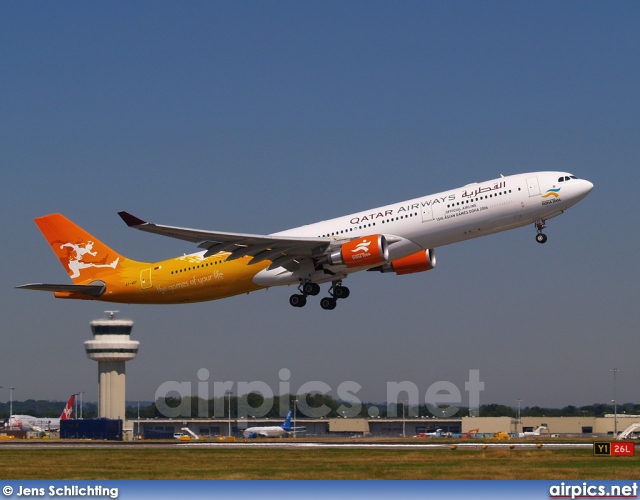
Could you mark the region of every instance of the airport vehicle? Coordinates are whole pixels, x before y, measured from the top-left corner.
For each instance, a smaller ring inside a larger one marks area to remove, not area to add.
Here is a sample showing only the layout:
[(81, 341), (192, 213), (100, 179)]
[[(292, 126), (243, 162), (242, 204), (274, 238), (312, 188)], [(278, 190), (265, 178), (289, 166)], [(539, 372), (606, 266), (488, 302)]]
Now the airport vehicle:
[(617, 439), (633, 439), (634, 434), (638, 438), (640, 438), (639, 434), (640, 432), (640, 423), (633, 423), (621, 432), (617, 437)]
[(467, 432), (463, 434), (462, 434), (461, 438), (463, 439), (476, 438), (479, 433), (480, 428), (475, 428), (477, 429), (472, 429)]
[(95, 300), (120, 303), (161, 304), (205, 301), (223, 298), (274, 286), (297, 285), (299, 292), (290, 296), (291, 306), (304, 307), (308, 297), (320, 294), (320, 285), (330, 283), (329, 296), (319, 300), (323, 310), (335, 309), (338, 300), (345, 299), (351, 294), (343, 281), (349, 274), (363, 270), (402, 275), (432, 270), (436, 265), (435, 248), (532, 224), (536, 230), (536, 240), (543, 244), (548, 240), (543, 231), (548, 220), (561, 214), (584, 198), (593, 189), (593, 184), (564, 172), (535, 172), (508, 176), (332, 219), (268, 235), (227, 233), (154, 224), (125, 212), (118, 213), (129, 227), (199, 244), (200, 252), (154, 263), (133, 261), (119, 254), (60, 214), (53, 214), (34, 219), (74, 284), (26, 284), (16, 288), (49, 291), (59, 298)]
[(11, 415), (7, 424), (10, 429), (33, 430), (38, 432), (53, 431), (60, 431), (60, 420), (68, 420), (72, 419), (73, 407), (75, 400), (75, 395), (71, 395), (59, 418), (41, 418), (28, 415)]
[(523, 437), (540, 436), (544, 430), (548, 434), (549, 434), (549, 430), (547, 426), (543, 425), (538, 426), (534, 431), (522, 432), (518, 433), (518, 437)]
[[(180, 438), (184, 438), (183, 437), (187, 438), (187, 440), (192, 440), (190, 439), (196, 440), (200, 440), (201, 438), (200, 436), (187, 427), (184, 427), (180, 430), (184, 431), (184, 434), (181, 434)], [(173, 437), (176, 437), (175, 433)]]
[(484, 438), (488, 441), (496, 441), (511, 440), (511, 436), (508, 433), (500, 431), (493, 434), (493, 436), (487, 437)]
[(251, 427), (246, 429), (243, 433), (243, 437), (247, 438), (268, 437), (281, 437), (286, 434), (302, 432), (306, 430), (304, 427), (291, 427), (291, 421), (293, 410), (290, 410), (284, 423), (279, 426), (273, 426)]

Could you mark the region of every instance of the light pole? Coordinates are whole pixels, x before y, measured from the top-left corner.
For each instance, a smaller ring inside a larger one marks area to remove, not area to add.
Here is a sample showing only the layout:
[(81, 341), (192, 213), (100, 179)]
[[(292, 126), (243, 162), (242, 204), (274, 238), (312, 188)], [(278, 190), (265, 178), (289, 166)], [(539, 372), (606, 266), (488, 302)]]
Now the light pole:
[(617, 411), (616, 390), (616, 377), (618, 371), (620, 371), (616, 368), (612, 368), (614, 369), (609, 370), (613, 372), (613, 390), (614, 398), (612, 401), (614, 404), (614, 439), (617, 435)]
[(82, 396), (84, 393), (84, 391), (80, 391), (79, 393), (80, 397), (80, 419), (84, 418), (83, 417), (82, 415), (83, 411), (83, 403), (82, 405), (83, 400)]
[(140, 401), (138, 401), (137, 404), (137, 429), (136, 436), (138, 436), (139, 438), (140, 430)]
[(232, 391), (228, 390), (227, 390), (225, 394), (227, 395), (228, 399), (228, 437), (232, 436), (231, 435), (231, 399)]
[(296, 416), (297, 408), (297, 404), (298, 400), (299, 399), (295, 398), (293, 400), (293, 411), (294, 427), (294, 431), (292, 434), (292, 435), (295, 439), (295, 430), (297, 423)]
[(12, 414), (13, 416), (12, 403), (12, 394), (15, 389), (15, 387), (9, 387), (10, 397), (10, 412), (9, 419), (10, 423), (9, 425), (10, 429), (12, 428), (11, 419)]
[(521, 402), (524, 400), (520, 399), (516, 399), (517, 403), (518, 403), (517, 420), (517, 431), (518, 433), (522, 431), (520, 431), (521, 425)]
[(402, 420), (403, 426), (402, 437), (404, 438), (406, 437), (405, 426), (405, 406), (406, 400), (403, 400), (401, 401), (402, 405)]

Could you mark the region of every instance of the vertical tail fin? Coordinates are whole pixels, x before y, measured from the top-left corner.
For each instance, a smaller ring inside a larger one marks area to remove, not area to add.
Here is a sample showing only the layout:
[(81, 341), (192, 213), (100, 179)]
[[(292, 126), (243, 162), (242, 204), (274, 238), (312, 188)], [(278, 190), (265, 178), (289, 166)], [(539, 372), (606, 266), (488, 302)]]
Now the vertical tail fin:
[(288, 414), (285, 421), (282, 425), (282, 429), (286, 430), (290, 430), (291, 428), (291, 421), (293, 410), (289, 410)]
[(36, 223), (54, 252), (73, 281), (78, 284), (98, 279), (106, 274), (110, 274), (126, 259), (93, 236), (60, 214), (51, 214), (35, 219)]
[(75, 393), (73, 396), (72, 394), (66, 405), (60, 416), (60, 420), (67, 420), (72, 419), (74, 400), (75, 402)]

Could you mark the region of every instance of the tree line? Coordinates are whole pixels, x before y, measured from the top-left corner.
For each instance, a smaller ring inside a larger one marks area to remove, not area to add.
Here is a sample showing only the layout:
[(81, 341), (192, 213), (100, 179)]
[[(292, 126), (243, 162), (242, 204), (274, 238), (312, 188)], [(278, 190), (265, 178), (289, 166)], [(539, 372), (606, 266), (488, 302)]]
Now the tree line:
[[(197, 397), (173, 398), (168, 397), (161, 401), (151, 402), (127, 402), (126, 415), (128, 419), (166, 418), (166, 408), (180, 409), (186, 413), (185, 417), (200, 418), (229, 418), (229, 408), (231, 412), (231, 418), (237, 418), (239, 411), (246, 413), (252, 409), (269, 409), (260, 413), (259, 418), (280, 419), (296, 406), (296, 418), (304, 418), (312, 416), (305, 413), (300, 407), (323, 410), (324, 416), (328, 418), (352, 417), (369, 418), (373, 416), (383, 418), (402, 418), (404, 408), (405, 417), (431, 417), (436, 416), (454, 418), (470, 416), (517, 418), (517, 408), (497, 403), (482, 405), (477, 409), (460, 408), (452, 415), (446, 414), (438, 415), (438, 408), (431, 405), (412, 406), (401, 403), (361, 403), (357, 412), (349, 411), (352, 407), (351, 403), (338, 400), (327, 394), (286, 395), (268, 399), (256, 392), (241, 397), (233, 396), (203, 400)], [(536, 406), (527, 406), (520, 409), (520, 417), (574, 417), (581, 416), (600, 417), (614, 413), (614, 405), (597, 403), (591, 405), (579, 406), (570, 405), (560, 408), (552, 408)], [(31, 400), (13, 402), (13, 414), (25, 414), (40, 418), (58, 418), (66, 405), (64, 401)], [(82, 418), (98, 418), (98, 408), (96, 403), (82, 402)], [(633, 414), (640, 415), (640, 404), (626, 403), (617, 406), (618, 414)], [(9, 416), (10, 403), (0, 403), (0, 419), (6, 421)]]

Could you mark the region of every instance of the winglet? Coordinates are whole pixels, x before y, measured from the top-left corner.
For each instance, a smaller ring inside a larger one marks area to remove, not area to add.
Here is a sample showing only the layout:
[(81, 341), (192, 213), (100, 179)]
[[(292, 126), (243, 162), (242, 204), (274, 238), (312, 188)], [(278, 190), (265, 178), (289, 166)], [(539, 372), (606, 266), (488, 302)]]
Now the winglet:
[(129, 227), (135, 227), (147, 224), (149, 223), (125, 211), (121, 211), (117, 213)]

